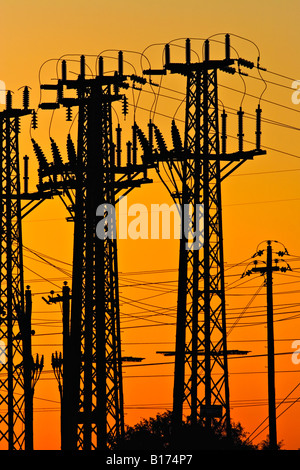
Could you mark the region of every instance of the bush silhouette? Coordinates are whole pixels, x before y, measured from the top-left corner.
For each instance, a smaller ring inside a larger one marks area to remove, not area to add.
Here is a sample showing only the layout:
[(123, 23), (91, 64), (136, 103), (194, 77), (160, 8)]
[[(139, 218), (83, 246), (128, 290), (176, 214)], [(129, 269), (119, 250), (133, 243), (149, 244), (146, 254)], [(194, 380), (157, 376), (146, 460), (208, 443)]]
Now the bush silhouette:
[(118, 444), (117, 448), (121, 450), (162, 450), (166, 449), (183, 450), (234, 450), (232, 449), (256, 450), (258, 447), (247, 442), (247, 435), (240, 423), (231, 425), (231, 435), (228, 437), (223, 428), (216, 423), (208, 429), (200, 422), (193, 426), (188, 420), (183, 422), (176, 434), (172, 432), (172, 413), (168, 411), (162, 414), (157, 414), (155, 418), (144, 419), (135, 425), (127, 428), (125, 434), (124, 439)]

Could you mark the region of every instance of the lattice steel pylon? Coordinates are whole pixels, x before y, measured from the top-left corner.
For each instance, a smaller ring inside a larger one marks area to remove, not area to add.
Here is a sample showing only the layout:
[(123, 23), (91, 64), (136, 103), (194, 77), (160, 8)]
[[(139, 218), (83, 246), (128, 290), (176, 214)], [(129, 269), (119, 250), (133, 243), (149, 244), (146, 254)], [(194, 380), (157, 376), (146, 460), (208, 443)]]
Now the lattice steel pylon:
[[(158, 127), (150, 123), (156, 138), (156, 146), (154, 151), (149, 150), (153, 139), (150, 133), (148, 141), (139, 129), (145, 152), (151, 153), (161, 177), (160, 167), (164, 162), (164, 168), (168, 168), (169, 176), (164, 181), (181, 210), (182, 226), (180, 245), (177, 314), (176, 351), (165, 354), (175, 354), (175, 364), (173, 398), (173, 409), (174, 429), (181, 425), (184, 411), (194, 425), (199, 421), (209, 427), (215, 423), (230, 431), (230, 409), (227, 355), (235, 353), (227, 349), (225, 301), (222, 213), (221, 192), (221, 182), (243, 163), (257, 155), (265, 154), (260, 145), (261, 108), (257, 107), (256, 140), (256, 149), (244, 151), (243, 146), (243, 110), (238, 111), (238, 129), (239, 147), (237, 152), (227, 154), (226, 141), (226, 114), (224, 109), (221, 117), (222, 127), (220, 133), (217, 70), (232, 73), (237, 72), (233, 66), (236, 60), (230, 58), (230, 37), (226, 34), (225, 43), (225, 58), (221, 60), (211, 60), (209, 56), (209, 41), (205, 41), (205, 56), (203, 62), (192, 62), (190, 40), (186, 39), (186, 59), (184, 63), (173, 63), (170, 59), (170, 45), (165, 46), (165, 64), (162, 70), (152, 69), (143, 71), (148, 75), (180, 74), (186, 77), (186, 102), (184, 139), (182, 143), (179, 131), (174, 121), (172, 123), (173, 150), (168, 150), (163, 136)], [(174, 187), (168, 182), (180, 179), (181, 189), (174, 192)], [(238, 64), (253, 67), (253, 63), (238, 59)]]
[(25, 215), (21, 203), (22, 198), (29, 200), (25, 210), (29, 210), (29, 205), (40, 197), (36, 194), (28, 194), (26, 180), (26, 192), (22, 194), (20, 186), (19, 147), (20, 117), (32, 113), (28, 108), (29, 100), (28, 87), (24, 87), (23, 109), (12, 108), (12, 93), (8, 91), (6, 97), (6, 109), (0, 113), (1, 155), (1, 178), (0, 201), (1, 220), (0, 237), (1, 253), (0, 280), (0, 442), (6, 450), (33, 450), (33, 393), (35, 384), (43, 367), (43, 357), (34, 361), (31, 352), (31, 293), (28, 287), (25, 292), (24, 285), (22, 231), (22, 219)]
[[(53, 103), (43, 103), (39, 106), (44, 109), (54, 109), (64, 105), (69, 111), (72, 106), (78, 107), (78, 121), (77, 150), (68, 136), (68, 163), (63, 163), (52, 139), (53, 164), (49, 165), (40, 147), (34, 142), (34, 147), (40, 163), (40, 183), (39, 188), (65, 192), (71, 200), (70, 219), (74, 221), (74, 240), (69, 338), (70, 352), (63, 359), (63, 403), (66, 426), (63, 431), (63, 449), (80, 450), (106, 449), (122, 437), (124, 430), (122, 367), (119, 308), (117, 246), (116, 239), (114, 213), (97, 213), (97, 207), (114, 207), (119, 197), (144, 183), (152, 182), (147, 177), (147, 166), (145, 162), (136, 163), (136, 143), (128, 145), (127, 165), (121, 166), (121, 127), (117, 127), (117, 144), (114, 143), (112, 124), (112, 103), (123, 98), (122, 88), (126, 88), (127, 77), (123, 73), (123, 56), (120, 51), (118, 58), (119, 69), (112, 75), (103, 73), (103, 58), (99, 57), (97, 77), (91, 78), (85, 76), (85, 56), (80, 57), (80, 73), (77, 79), (67, 80), (67, 62), (62, 60), (62, 77), (56, 85), (42, 85), (42, 89), (57, 89), (57, 101)], [(96, 236), (97, 222), (105, 219), (110, 236), (102, 238)], [(65, 88), (76, 90), (76, 98), (64, 97)], [(133, 142), (137, 131), (133, 125)]]

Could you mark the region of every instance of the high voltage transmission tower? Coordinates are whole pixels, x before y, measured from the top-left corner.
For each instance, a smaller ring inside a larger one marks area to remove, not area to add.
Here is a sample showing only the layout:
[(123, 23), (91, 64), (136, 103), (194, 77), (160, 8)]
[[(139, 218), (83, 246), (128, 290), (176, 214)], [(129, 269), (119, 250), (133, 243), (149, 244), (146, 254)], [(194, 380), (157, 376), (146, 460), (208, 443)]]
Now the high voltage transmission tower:
[[(227, 116), (223, 108), (220, 124), (218, 93), (218, 72), (236, 73), (234, 65), (237, 60), (239, 69), (242, 65), (252, 68), (254, 64), (243, 59), (234, 60), (230, 56), (230, 37), (226, 34), (225, 45), (225, 58), (220, 60), (210, 59), (210, 42), (205, 40), (205, 56), (203, 61), (191, 62), (191, 40), (186, 40), (186, 57), (183, 63), (172, 63), (170, 55), (170, 44), (165, 45), (165, 63), (163, 69), (145, 69), (144, 74), (152, 76), (156, 75), (179, 74), (186, 77), (186, 93), (185, 128), (183, 142), (174, 120), (172, 126), (173, 149), (168, 150), (164, 137), (156, 125), (149, 123), (149, 137), (138, 127), (138, 134), (146, 156), (155, 163), (158, 173), (161, 166), (168, 168), (168, 176), (165, 181), (173, 198), (180, 205), (182, 221), (189, 220), (188, 230), (185, 231), (183, 221), (180, 245), (176, 345), (176, 353), (168, 352), (164, 354), (175, 354), (175, 368), (173, 402), (174, 429), (180, 427), (184, 410), (195, 425), (199, 420), (209, 427), (215, 422), (222, 426), (230, 433), (230, 409), (227, 356), (236, 353), (227, 349), (225, 303), (221, 185), (224, 180), (245, 162), (265, 153), (261, 148), (261, 107), (257, 107), (256, 136), (256, 148), (245, 151), (243, 145), (243, 109), (238, 110), (238, 151), (231, 153), (227, 152)], [(179, 178), (182, 187), (174, 193), (172, 182)]]
[[(62, 75), (56, 84), (41, 85), (42, 90), (55, 90), (57, 94), (56, 102), (40, 104), (41, 109), (56, 109), (62, 106), (67, 108), (67, 120), (71, 120), (72, 107), (78, 107), (78, 123), (77, 146), (73, 144), (70, 134), (67, 139), (67, 149), (68, 161), (64, 163), (55, 140), (51, 139), (53, 162), (49, 163), (40, 146), (33, 140), (34, 149), (39, 161), (39, 190), (50, 190), (55, 194), (68, 197), (70, 203), (68, 207), (70, 214), (69, 220), (74, 221), (73, 269), (72, 278), (70, 318), (64, 318), (64, 339), (68, 344), (63, 357), (53, 355), (53, 367), (61, 383), (62, 403), (62, 448), (67, 449), (81, 449), (86, 450), (106, 448), (122, 437), (124, 430), (121, 342), (120, 333), (117, 245), (115, 236), (111, 236), (110, 227), (114, 226), (113, 214), (108, 210), (96, 215), (98, 206), (115, 206), (121, 196), (144, 183), (148, 183), (146, 162), (137, 160), (136, 128), (132, 127), (132, 140), (127, 141), (127, 162), (123, 163), (121, 138), (122, 132), (120, 125), (116, 128), (116, 140), (112, 123), (112, 104), (123, 99), (123, 113), (127, 115), (128, 107), (125, 91), (129, 86), (130, 78), (123, 73), (123, 55), (121, 51), (118, 55), (118, 69), (112, 74), (106, 74), (103, 69), (103, 58), (99, 57), (97, 75), (93, 79), (85, 75), (86, 61), (83, 55), (80, 59), (80, 72), (76, 79), (67, 79), (67, 61), (62, 61)], [(97, 221), (106, 219), (108, 235), (102, 239), (96, 236)], [(65, 90), (75, 90), (75, 97), (65, 97)]]
[[(34, 360), (32, 356), (31, 337), (33, 333), (31, 327), (31, 293), (29, 285), (25, 292), (24, 283), (22, 233), (22, 218), (44, 199), (37, 193), (28, 194), (28, 156), (24, 157), (25, 165), (25, 179), (24, 193), (20, 186), (19, 144), (20, 118), (33, 112), (29, 109), (29, 91), (25, 86), (23, 97), (23, 109), (12, 108), (12, 93), (8, 91), (6, 97), (6, 109), (0, 113), (1, 153), (1, 178), (0, 201), (1, 220), (0, 237), (1, 254), (0, 295), (0, 346), (1, 350), (0, 363), (0, 447), (10, 450), (33, 450), (33, 400), (34, 388), (43, 367), (43, 356)], [(22, 200), (28, 201), (22, 208)]]

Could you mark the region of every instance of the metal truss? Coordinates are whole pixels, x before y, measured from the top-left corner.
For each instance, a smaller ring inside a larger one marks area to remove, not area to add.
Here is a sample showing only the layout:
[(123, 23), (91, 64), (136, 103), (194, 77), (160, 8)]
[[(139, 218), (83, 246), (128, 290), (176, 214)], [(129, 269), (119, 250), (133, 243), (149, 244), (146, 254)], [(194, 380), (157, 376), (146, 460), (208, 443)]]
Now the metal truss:
[[(108, 204), (114, 207), (120, 194), (126, 194), (134, 188), (152, 181), (147, 178), (147, 164), (136, 162), (136, 146), (131, 145), (127, 165), (121, 166), (121, 127), (117, 128), (117, 144), (115, 144), (112, 128), (112, 102), (123, 99), (120, 88), (126, 88), (127, 77), (123, 75), (122, 56), (120, 52), (119, 57), (119, 70), (113, 75), (103, 75), (103, 63), (100, 57), (98, 76), (92, 79), (85, 77), (85, 57), (81, 56), (81, 72), (77, 80), (66, 80), (66, 62), (62, 62), (62, 76), (57, 85), (42, 85), (42, 89), (57, 89), (59, 96), (56, 103), (42, 103), (41, 109), (55, 109), (61, 105), (68, 108), (78, 106), (78, 130), (76, 151), (68, 136), (68, 163), (62, 163), (56, 146), (53, 163), (49, 164), (38, 144), (33, 140), (34, 147), (40, 163), (40, 189), (51, 189), (55, 195), (60, 192), (69, 197), (71, 203), (69, 220), (74, 221), (74, 239), (70, 326), (69, 333), (70, 350), (63, 359), (63, 390), (66, 424), (62, 432), (63, 447), (67, 449), (88, 450), (108, 448), (120, 440), (124, 432), (123, 392), (118, 279), (117, 236), (109, 236), (99, 239), (96, 235), (96, 222), (104, 218), (95, 216), (99, 205)], [(76, 98), (64, 98), (64, 88), (76, 90)], [(114, 225), (113, 214), (107, 214), (106, 221), (109, 226)]]
[(0, 413), (0, 441), (6, 450), (33, 450), (33, 406), (32, 402), (35, 383), (38, 379), (43, 366), (43, 358), (33, 359), (31, 353), (31, 293), (28, 285), (26, 293), (24, 287), (22, 229), (22, 212), (21, 201), (22, 197), (30, 200), (26, 207), (28, 211), (31, 203), (38, 199), (38, 195), (22, 194), (20, 186), (19, 147), (20, 117), (31, 114), (28, 108), (28, 87), (24, 88), (24, 109), (13, 109), (11, 92), (7, 91), (6, 104), (6, 109), (0, 113), (1, 153), (1, 178), (0, 201), (1, 220), (0, 231), (1, 258), (0, 265)]
[[(257, 110), (257, 145), (254, 150), (243, 151), (242, 111), (239, 112), (239, 150), (234, 153), (226, 153), (226, 115), (224, 110), (222, 117), (222, 131), (219, 130), (219, 120), (217, 70), (234, 73), (234, 60), (230, 58), (230, 50), (229, 35), (226, 35), (225, 44), (226, 57), (222, 60), (209, 60), (209, 41), (205, 41), (205, 59), (201, 62), (192, 63), (190, 40), (186, 39), (186, 63), (173, 63), (170, 59), (170, 45), (165, 46), (165, 67), (161, 70), (144, 70), (146, 75), (176, 73), (186, 76), (186, 110), (184, 140), (182, 145), (179, 132), (173, 120), (172, 127), (173, 150), (168, 150), (161, 133), (155, 125), (156, 146), (151, 156), (156, 162), (156, 167), (161, 177), (160, 166), (167, 167), (167, 176), (165, 182), (175, 202), (180, 201), (182, 220), (189, 220), (186, 231), (182, 222), (182, 234), (180, 242), (176, 342), (176, 352), (164, 352), (168, 355), (175, 355), (175, 365), (173, 399), (173, 416), (175, 429), (181, 424), (184, 411), (193, 424), (200, 422), (209, 427), (216, 424), (230, 432), (230, 412), (227, 356), (235, 352), (227, 350), (224, 275), (221, 182), (244, 162), (254, 157), (265, 153), (260, 147), (260, 109)], [(175, 194), (170, 183), (179, 177), (181, 184), (181, 189), (176, 188)], [(149, 149), (150, 138), (145, 151)]]

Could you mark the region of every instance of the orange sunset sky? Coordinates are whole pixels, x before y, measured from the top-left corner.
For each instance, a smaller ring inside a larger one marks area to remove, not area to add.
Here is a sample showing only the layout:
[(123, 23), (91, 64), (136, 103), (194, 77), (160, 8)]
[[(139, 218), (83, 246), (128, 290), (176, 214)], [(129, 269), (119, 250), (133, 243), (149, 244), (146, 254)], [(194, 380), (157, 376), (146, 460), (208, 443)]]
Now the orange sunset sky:
[[(258, 55), (265, 71), (245, 70), (250, 76), (219, 75), (219, 98), (228, 111), (228, 146), (233, 151), (237, 149), (237, 109), (242, 105), (245, 112), (245, 139), (250, 149), (255, 141), (255, 110), (261, 96), (262, 118), (262, 145), (268, 153), (246, 163), (224, 182), (222, 187), (228, 340), (229, 348), (250, 351), (247, 357), (229, 359), (231, 414), (233, 422), (240, 422), (257, 444), (268, 434), (267, 421), (255, 431), (267, 417), (267, 365), (266, 294), (262, 277), (241, 278), (258, 246), (265, 248), (264, 240), (277, 240), (274, 249), (286, 247), (290, 255), (284, 257), (293, 271), (274, 275), (274, 326), (278, 441), (282, 441), (285, 449), (299, 449), (300, 389), (300, 364), (292, 362), (293, 342), (300, 339), (300, 221), (300, 151), (299, 147), (300, 105), (292, 101), (294, 80), (300, 79), (298, 44), (300, 6), (298, 1), (237, 0), (206, 2), (201, 1), (155, 0), (148, 2), (133, 0), (108, 2), (92, 0), (13, 1), (2, 2), (0, 20), (1, 42), (0, 54), (1, 68), (0, 78), (13, 93), (13, 106), (22, 105), (21, 87), (28, 85), (31, 89), (30, 107), (37, 109), (40, 102), (40, 83), (52, 83), (57, 76), (57, 65), (62, 56), (67, 57), (70, 72), (77, 76), (79, 55), (84, 54), (93, 73), (97, 56), (103, 54), (105, 71), (112, 71), (117, 65), (117, 51), (124, 50), (124, 73), (132, 74), (148, 67), (146, 57), (154, 68), (161, 68), (163, 45), (172, 41), (171, 54), (183, 61), (184, 38), (191, 38), (194, 57), (202, 57), (203, 39), (211, 37), (211, 55), (223, 56), (224, 35), (230, 32), (232, 49), (242, 57), (256, 63)], [(118, 249), (119, 255), (122, 349), (123, 355), (143, 357), (142, 363), (124, 365), (125, 422), (129, 425), (172, 408), (173, 366), (172, 358), (159, 355), (157, 351), (174, 349), (178, 255), (178, 240), (119, 240)], [(59, 293), (65, 279), (71, 286), (72, 240), (72, 225), (66, 221), (67, 213), (61, 201), (54, 199), (43, 203), (23, 220), (25, 282), (30, 285), (33, 295), (33, 353), (45, 354), (45, 367), (35, 390), (34, 407), (34, 449), (60, 449), (60, 400), (57, 384), (51, 366), (51, 352), (61, 351), (62, 335), (61, 310), (58, 304), (48, 305), (41, 299), (52, 290)], [(156, 96), (149, 87), (140, 93), (136, 89), (130, 98), (129, 113), (125, 121), (118, 102), (114, 110), (114, 126), (118, 121), (127, 132), (135, 119), (146, 132), (149, 116), (160, 127), (168, 144), (171, 136), (171, 120), (175, 112), (178, 126), (183, 134), (183, 115), (185, 84), (181, 77), (163, 77), (155, 112), (152, 106)], [(63, 110), (53, 114), (49, 111), (38, 111), (39, 129), (30, 131), (30, 119), (26, 117), (21, 121), (20, 158), (28, 154), (30, 171), (29, 190), (35, 192), (37, 166), (29, 137), (34, 137), (46, 153), (50, 153), (49, 135), (56, 140), (64, 156), (66, 137), (70, 129)], [(154, 183), (132, 191), (128, 197), (128, 205), (141, 202), (150, 210), (151, 204), (174, 203), (154, 171), (149, 174)], [(77, 120), (70, 130), (75, 140)], [(48, 101), (56, 98), (46, 94), (41, 97)]]

